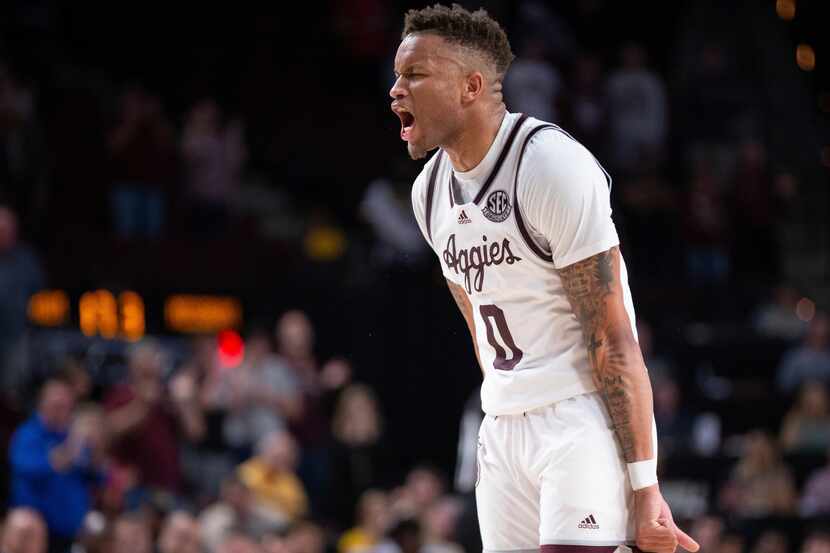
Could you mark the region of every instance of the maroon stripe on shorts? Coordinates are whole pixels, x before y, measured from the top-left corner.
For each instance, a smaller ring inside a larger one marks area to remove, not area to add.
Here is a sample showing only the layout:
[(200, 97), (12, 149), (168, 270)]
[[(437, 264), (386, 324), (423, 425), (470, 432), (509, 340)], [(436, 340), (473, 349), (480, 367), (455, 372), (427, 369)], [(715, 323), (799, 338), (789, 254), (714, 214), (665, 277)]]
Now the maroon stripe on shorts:
[(618, 546), (601, 546), (579, 545), (547, 544), (545, 545), (541, 545), (540, 550), (541, 553), (612, 553), (616, 550)]

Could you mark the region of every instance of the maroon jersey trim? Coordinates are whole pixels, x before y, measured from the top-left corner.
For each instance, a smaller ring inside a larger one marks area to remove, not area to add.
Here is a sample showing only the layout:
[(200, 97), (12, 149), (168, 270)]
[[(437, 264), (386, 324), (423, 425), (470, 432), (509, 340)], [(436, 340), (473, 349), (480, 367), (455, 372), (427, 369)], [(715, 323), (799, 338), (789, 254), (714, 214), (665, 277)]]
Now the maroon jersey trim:
[[(520, 128), (528, 118), (528, 115), (522, 114), (513, 127), (509, 135), (492, 171), (476, 196), (474, 200), (474, 204), (479, 204), (484, 197), (498, 173), (505, 159), (511, 148), (517, 134)], [(452, 190), (452, 182), (450, 178), (449, 186)]]
[[(540, 553), (612, 553), (616, 550), (618, 546), (579, 545), (569, 544), (544, 544), (540, 546)], [(628, 546), (632, 548), (632, 553), (642, 553), (636, 546)], [(624, 545), (622, 542), (620, 545)]]
[(435, 162), (429, 178), (427, 190), (425, 213), (425, 217), (427, 230), (427, 234), (429, 238), (430, 243), (432, 242), (431, 227), (431, 214), (436, 180), (440, 165), (443, 151), (439, 150), (435, 157)]
[(524, 141), (518, 158), (515, 176), (513, 197), (515, 218), (517, 225), (526, 244), (538, 257), (547, 262), (553, 262), (552, 254), (546, 254), (532, 238), (526, 226), (519, 208), (518, 197), (518, 183), (519, 171), (525, 150), (531, 138), (538, 132), (544, 129), (555, 129), (556, 127), (552, 125), (540, 125), (530, 131)]

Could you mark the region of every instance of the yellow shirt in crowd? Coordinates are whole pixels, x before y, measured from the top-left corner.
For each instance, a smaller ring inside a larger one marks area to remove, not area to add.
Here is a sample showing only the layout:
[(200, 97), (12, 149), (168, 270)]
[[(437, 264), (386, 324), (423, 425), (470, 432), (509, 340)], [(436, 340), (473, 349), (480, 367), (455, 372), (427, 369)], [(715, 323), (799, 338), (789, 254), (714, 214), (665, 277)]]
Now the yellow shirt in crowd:
[(360, 527), (354, 527), (343, 534), (338, 541), (337, 546), (338, 553), (357, 553), (368, 550), (378, 543), (375, 536), (366, 531)]
[(291, 472), (277, 472), (269, 467), (258, 458), (254, 458), (239, 466), (238, 471), (240, 478), (252, 492), (257, 501), (265, 507), (278, 512), (293, 520), (306, 514), (308, 509), (308, 500), (301, 481)]

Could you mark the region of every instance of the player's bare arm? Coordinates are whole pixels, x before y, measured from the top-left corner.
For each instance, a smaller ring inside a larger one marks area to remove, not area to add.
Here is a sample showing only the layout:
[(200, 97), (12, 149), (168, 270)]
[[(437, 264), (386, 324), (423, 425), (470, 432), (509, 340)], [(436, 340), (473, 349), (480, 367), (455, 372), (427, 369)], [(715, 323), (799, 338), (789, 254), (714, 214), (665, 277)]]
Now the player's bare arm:
[(619, 276), (619, 249), (614, 248), (569, 266), (559, 271), (563, 286), (576, 315), (581, 324), (595, 383), (602, 396), (613, 422), (626, 462), (630, 463), (653, 458), (652, 433), (652, 393), (647, 373), (641, 353), (632, 333), (630, 323), (624, 306)]
[(447, 279), (447, 284), (452, 295), (465, 320), (472, 338), (473, 345), (475, 350), (476, 358), (481, 368), (481, 365), (475, 331), (473, 310), (472, 305), (464, 288)]
[[(614, 426), (626, 463), (633, 463), (653, 459), (655, 448), (652, 442), (652, 426), (653, 414), (651, 386), (641, 352), (632, 332), (631, 324), (624, 306), (622, 284), (620, 278), (620, 253), (616, 246), (609, 250), (563, 268), (559, 272), (566, 294), (581, 325), (595, 383), (604, 401)], [(673, 553), (678, 543), (690, 552), (698, 549), (697, 543), (675, 526), (670, 510), (660, 494), (659, 487), (655, 484), (635, 492), (637, 516), (637, 545), (643, 550), (664, 553)]]

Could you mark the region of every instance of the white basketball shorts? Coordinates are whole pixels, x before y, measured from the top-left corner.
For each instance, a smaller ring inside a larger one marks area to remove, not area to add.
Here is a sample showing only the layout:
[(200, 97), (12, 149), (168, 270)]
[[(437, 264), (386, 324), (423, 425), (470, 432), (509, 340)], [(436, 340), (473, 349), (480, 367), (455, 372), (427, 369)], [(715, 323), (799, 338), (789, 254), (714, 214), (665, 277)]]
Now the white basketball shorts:
[(479, 434), (476, 498), (484, 552), (491, 553), (526, 551), (538, 552), (542, 545), (593, 546), (595, 551), (613, 551), (619, 545), (621, 551), (634, 544), (633, 497), (624, 460), (608, 414), (598, 393), (593, 391), (518, 415), (485, 416)]

